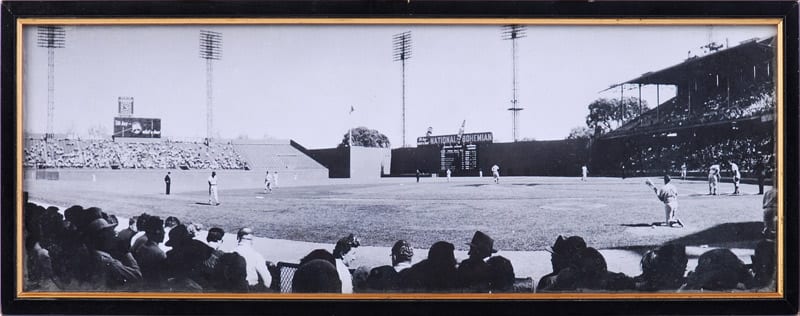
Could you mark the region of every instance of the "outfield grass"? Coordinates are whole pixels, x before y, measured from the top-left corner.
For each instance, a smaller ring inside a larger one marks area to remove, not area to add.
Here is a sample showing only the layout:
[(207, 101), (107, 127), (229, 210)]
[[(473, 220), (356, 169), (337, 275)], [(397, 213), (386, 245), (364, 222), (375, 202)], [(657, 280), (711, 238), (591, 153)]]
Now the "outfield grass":
[(207, 227), (217, 226), (232, 232), (243, 226), (252, 226), (261, 237), (325, 243), (332, 243), (349, 233), (356, 233), (365, 245), (387, 247), (402, 238), (424, 249), (439, 240), (451, 241), (459, 249), (468, 249), (465, 244), (476, 230), (484, 231), (495, 239), (495, 248), (506, 250), (541, 250), (552, 244), (558, 234), (583, 236), (589, 245), (598, 248), (628, 248), (647, 247), (678, 239), (695, 244), (735, 242), (753, 239), (752, 234), (739, 235), (739, 230), (724, 228), (746, 226), (755, 230), (762, 218), (761, 199), (754, 185), (742, 185), (743, 196), (728, 196), (734, 190), (731, 183), (722, 183), (720, 196), (708, 196), (706, 182), (674, 180), (680, 195), (678, 217), (686, 224), (686, 228), (650, 227), (651, 223), (664, 220), (663, 205), (644, 183), (644, 179), (591, 178), (585, 183), (576, 178), (532, 177), (509, 177), (496, 184), (485, 178), (454, 178), (449, 182), (442, 178), (426, 178), (417, 184), (413, 178), (382, 179), (373, 183), (354, 183), (344, 180), (329, 180), (322, 184), (281, 187), (266, 195), (261, 187), (236, 187), (230, 182), (220, 182), (220, 206), (205, 205), (208, 199), (202, 183), (190, 188), (174, 188), (174, 195), (165, 196), (159, 179), (149, 183), (131, 183), (123, 178), (101, 182), (26, 180), (24, 187), (30, 193), (30, 199), (56, 205), (99, 206), (109, 213), (127, 217), (145, 212), (162, 216), (176, 216), (184, 221), (200, 222)]

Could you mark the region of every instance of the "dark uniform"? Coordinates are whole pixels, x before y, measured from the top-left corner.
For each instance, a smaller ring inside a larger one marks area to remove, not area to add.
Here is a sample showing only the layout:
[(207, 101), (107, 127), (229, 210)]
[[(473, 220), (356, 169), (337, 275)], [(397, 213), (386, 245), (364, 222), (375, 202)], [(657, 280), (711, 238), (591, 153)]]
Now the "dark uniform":
[(168, 172), (164, 179), (166, 187), (166, 195), (169, 195), (170, 193), (171, 179)]

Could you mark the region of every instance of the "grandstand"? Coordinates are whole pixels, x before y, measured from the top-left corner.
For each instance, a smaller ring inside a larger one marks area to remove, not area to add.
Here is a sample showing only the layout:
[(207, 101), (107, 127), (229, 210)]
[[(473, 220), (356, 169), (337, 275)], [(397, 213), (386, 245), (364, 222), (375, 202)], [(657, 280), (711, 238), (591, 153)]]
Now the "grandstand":
[(109, 139), (87, 140), (62, 138), (46, 142), (41, 138), (28, 137), (25, 141), (23, 166), (27, 168), (109, 169), (168, 169), (201, 170), (205, 169), (290, 171), (296, 173), (327, 177), (327, 169), (293, 147), (287, 141), (241, 141), (204, 144), (197, 142), (187, 142), (127, 140), (118, 138), (114, 141)]
[(774, 74), (775, 37), (765, 39), (753, 39), (736, 46), (715, 51), (703, 56), (693, 56), (681, 63), (661, 70), (646, 73), (641, 76), (613, 86), (608, 89), (621, 88), (630, 85), (670, 85), (676, 87), (676, 96), (659, 104), (654, 108), (643, 112), (597, 139), (592, 148), (592, 168), (597, 174), (618, 175), (624, 170), (628, 170), (629, 175), (651, 175), (677, 171), (682, 163), (686, 163), (690, 171), (702, 174), (710, 164), (731, 161), (737, 162), (746, 175), (752, 172), (759, 160), (767, 159), (774, 163), (774, 144), (775, 97)]

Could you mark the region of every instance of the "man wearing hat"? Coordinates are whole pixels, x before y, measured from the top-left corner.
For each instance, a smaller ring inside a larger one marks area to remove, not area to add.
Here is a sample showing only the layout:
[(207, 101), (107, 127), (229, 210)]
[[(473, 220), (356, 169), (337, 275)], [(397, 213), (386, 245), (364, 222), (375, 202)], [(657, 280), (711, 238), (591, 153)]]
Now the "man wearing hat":
[(404, 240), (398, 240), (391, 249), (391, 255), (392, 266), (386, 265), (374, 268), (370, 270), (366, 282), (366, 286), (369, 290), (376, 291), (398, 290), (400, 282), (399, 273), (411, 267), (413, 253), (413, 249), (408, 241)]
[(468, 253), (469, 258), (461, 262), (457, 270), (460, 282), (464, 291), (471, 292), (488, 293), (491, 279), (491, 271), (490, 266), (486, 262), (492, 254), (498, 252), (493, 247), (493, 239), (481, 231), (476, 231), (470, 243), (466, 243), (471, 247)]
[(262, 292), (268, 289), (272, 282), (272, 278), (267, 267), (265, 258), (252, 247), (254, 235), (252, 228), (246, 227), (240, 229), (237, 233), (238, 246), (233, 251), (245, 258), (247, 275), (246, 278), (251, 292)]
[(678, 200), (677, 202), (678, 193), (677, 188), (671, 183), (671, 179), (669, 175), (664, 175), (664, 185), (660, 189), (652, 188), (657, 195), (659, 200), (663, 202), (665, 206), (665, 225), (672, 227), (676, 224), (680, 227), (684, 227), (683, 223), (677, 218), (675, 214), (678, 208)]
[[(131, 284), (140, 281), (142, 277), (138, 264), (130, 252), (119, 253), (118, 241), (114, 229), (115, 225), (109, 223), (100, 216), (96, 216), (86, 225), (82, 227), (81, 232), (84, 237), (84, 242), (90, 255), (88, 270), (92, 274), (91, 279), (97, 287), (117, 288)], [(112, 256), (112, 253), (118, 253), (116, 257)]]
[(206, 273), (203, 265), (205, 261), (212, 255), (213, 249), (201, 241), (193, 238), (187, 226), (180, 224), (172, 229), (169, 234), (170, 239), (165, 243), (172, 249), (166, 253), (167, 257), (166, 262), (169, 277), (174, 279), (172, 283), (173, 288), (184, 289), (188, 290), (208, 288), (211, 280), (211, 275)]
[(587, 247), (587, 246), (583, 238), (578, 236), (572, 236), (565, 238), (563, 236), (559, 235), (553, 246), (546, 250), (551, 253), (551, 263), (553, 271), (550, 273), (542, 277), (537, 284), (536, 291), (539, 292), (552, 287), (555, 282), (560, 271), (568, 267), (574, 263), (579, 252)]

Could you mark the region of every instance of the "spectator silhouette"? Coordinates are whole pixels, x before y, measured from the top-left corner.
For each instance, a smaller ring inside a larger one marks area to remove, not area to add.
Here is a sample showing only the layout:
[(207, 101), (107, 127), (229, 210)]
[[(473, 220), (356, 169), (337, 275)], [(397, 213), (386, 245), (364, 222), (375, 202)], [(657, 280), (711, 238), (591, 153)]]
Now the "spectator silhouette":
[(440, 241), (433, 244), (428, 253), (428, 257), (409, 268), (400, 272), (400, 286), (403, 291), (426, 292), (442, 292), (451, 291), (457, 288), (458, 284), (458, 274), (456, 268), (457, 263), (454, 254), (454, 245), (448, 242)]
[(247, 279), (247, 263), (244, 257), (235, 252), (222, 254), (214, 268), (213, 283), (213, 287), (217, 292), (247, 293), (249, 290), (249, 285)]
[(642, 274), (635, 278), (637, 290), (644, 291), (677, 290), (685, 281), (685, 276), (688, 259), (685, 250), (685, 246), (674, 244), (667, 244), (656, 249), (648, 251), (641, 259), (641, 264)]
[[(89, 264), (86, 268), (91, 272), (90, 282), (100, 287), (105, 287), (108, 289), (120, 289), (140, 281), (142, 277), (138, 264), (130, 252), (118, 253), (116, 248), (118, 244), (113, 226), (100, 216), (98, 216), (87, 224), (83, 226), (81, 231), (84, 237), (84, 242), (90, 254)], [(117, 254), (118, 257), (113, 257), (112, 253)]]
[(167, 258), (166, 262), (168, 274), (170, 278), (169, 283), (173, 290), (186, 291), (202, 291), (204, 287), (209, 287), (211, 275), (205, 275), (204, 262), (212, 255), (213, 249), (201, 241), (193, 239), (190, 233), (185, 225), (181, 224), (170, 230), (170, 240), (165, 243), (173, 249), (167, 252)]
[(553, 246), (548, 251), (551, 255), (551, 263), (553, 271), (541, 278), (536, 288), (537, 292), (542, 291), (546, 288), (551, 287), (554, 283), (559, 272), (574, 263), (580, 251), (586, 248), (586, 244), (583, 238), (578, 236), (572, 236), (565, 238), (562, 236), (558, 236)]
[(704, 253), (699, 257), (697, 266), (694, 271), (688, 274), (686, 283), (679, 290), (701, 290), (724, 291), (738, 289), (745, 289), (746, 284), (752, 283), (752, 277), (742, 261), (732, 252), (728, 249), (713, 249)]
[(470, 243), (466, 243), (471, 247), (468, 253), (469, 257), (460, 263), (457, 270), (460, 284), (463, 291), (483, 293), (489, 292), (491, 275), (490, 268), (486, 261), (492, 254), (498, 252), (493, 247), (493, 239), (481, 231), (477, 231), (474, 235)]
[(751, 269), (754, 275), (752, 282), (749, 288), (763, 289), (769, 291), (775, 291), (776, 269), (776, 261), (775, 257), (776, 251), (776, 245), (774, 241), (768, 240), (761, 240), (756, 246), (754, 255), (752, 257), (751, 255), (752, 265)]
[(393, 246), (390, 254), (392, 265), (386, 265), (377, 267), (370, 270), (366, 282), (366, 287), (367, 291), (395, 291), (399, 290), (400, 282), (399, 273), (404, 270), (410, 268), (412, 259), (414, 253), (410, 243), (404, 240), (398, 240)]
[(515, 276), (513, 266), (510, 260), (502, 256), (492, 256), (486, 261), (489, 266), (490, 276), (490, 292), (495, 293), (513, 292), (514, 288)]
[(159, 247), (159, 243), (163, 241), (164, 237), (163, 222), (158, 216), (148, 216), (139, 217), (144, 219), (140, 224), (145, 234), (143, 241), (133, 252), (134, 257), (140, 266), (145, 287), (155, 289), (164, 287), (165, 275), (164, 271), (165, 267), (166, 253)]
[(299, 267), (295, 273), (292, 282), (292, 288), (295, 293), (342, 293), (342, 284), (336, 267), (326, 260), (322, 259), (313, 259)]

